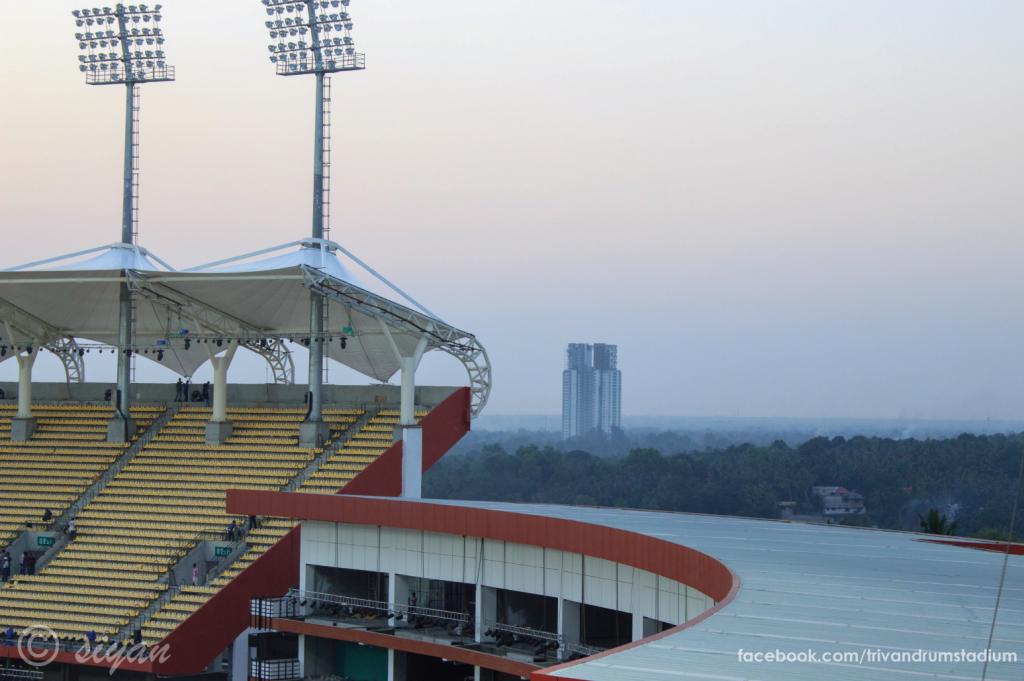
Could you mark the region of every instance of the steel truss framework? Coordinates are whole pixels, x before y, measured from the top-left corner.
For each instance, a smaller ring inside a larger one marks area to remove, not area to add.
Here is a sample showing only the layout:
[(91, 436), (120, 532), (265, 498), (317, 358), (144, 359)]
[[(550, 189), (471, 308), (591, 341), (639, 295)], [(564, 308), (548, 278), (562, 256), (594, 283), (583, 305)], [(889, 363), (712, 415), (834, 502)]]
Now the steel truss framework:
[(305, 284), (311, 291), (340, 304), (379, 319), (393, 328), (426, 338), (429, 348), (441, 350), (458, 359), (466, 369), (469, 377), (472, 394), (472, 416), (478, 416), (487, 404), (491, 390), (491, 367), (486, 350), (474, 335), (451, 326), (434, 318), (397, 304), (304, 265)]
[(48, 343), (43, 347), (56, 356), (63, 366), (68, 383), (81, 383), (85, 381), (85, 365), (81, 350), (75, 338), (63, 337), (55, 341)]
[(180, 330), (185, 325), (195, 324), (202, 332), (196, 337), (211, 336), (239, 339), (241, 345), (264, 358), (271, 370), (275, 384), (293, 384), (295, 380), (295, 368), (291, 352), (282, 340), (275, 337), (266, 330), (252, 325), (226, 312), (217, 309), (169, 287), (149, 280), (145, 274), (135, 271), (128, 271), (129, 288), (140, 297), (167, 312), (167, 326), (165, 330), (167, 339), (181, 338)]
[(7, 346), (17, 346), (21, 344), (45, 344), (55, 341), (64, 335), (60, 330), (17, 306), (4, 299), (0, 298), (0, 320), (10, 327), (12, 334), (16, 332), (25, 337), (21, 338), (6, 338), (3, 344)]
[(5, 347), (17, 348), (21, 344), (39, 344), (57, 357), (63, 366), (68, 383), (85, 381), (84, 361), (78, 345), (74, 338), (63, 336), (60, 330), (5, 300), (0, 299), (0, 317), (10, 328), (12, 333), (22, 334), (23, 338), (8, 338), (0, 343)]

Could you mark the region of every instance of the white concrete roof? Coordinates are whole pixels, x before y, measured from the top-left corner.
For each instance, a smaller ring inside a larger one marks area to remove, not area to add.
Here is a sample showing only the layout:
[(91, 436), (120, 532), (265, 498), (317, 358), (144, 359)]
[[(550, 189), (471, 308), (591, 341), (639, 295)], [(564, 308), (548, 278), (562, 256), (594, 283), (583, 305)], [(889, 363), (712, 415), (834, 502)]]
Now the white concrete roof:
[[(982, 663), (865, 661), (861, 663), (759, 663), (740, 661), (738, 651), (832, 652), (896, 651), (980, 651), (986, 647), (1004, 558), (1000, 553), (922, 542), (920, 534), (714, 516), (563, 506), (434, 500), (430, 503), (462, 505), (555, 517), (618, 528), (689, 546), (721, 560), (740, 577), (740, 589), (735, 599), (703, 622), (658, 640), (554, 672), (554, 676), (597, 681), (652, 681), (660, 679), (703, 679), (721, 681), (911, 681), (915, 679), (981, 680)], [(995, 652), (1016, 652), (1018, 663), (990, 662), (987, 681), (1019, 681), (1024, 678), (1024, 557), (1010, 557), (992, 648)]]

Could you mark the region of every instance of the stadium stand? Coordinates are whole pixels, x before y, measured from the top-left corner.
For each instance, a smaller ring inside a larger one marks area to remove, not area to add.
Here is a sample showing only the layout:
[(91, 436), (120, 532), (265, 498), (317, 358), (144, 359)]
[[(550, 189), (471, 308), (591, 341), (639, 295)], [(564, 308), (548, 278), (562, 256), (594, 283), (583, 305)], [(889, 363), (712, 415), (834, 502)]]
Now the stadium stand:
[[(101, 641), (114, 639), (169, 589), (170, 569), (203, 540), (222, 538), (231, 519), (225, 512), (225, 489), (232, 488), (274, 490), (285, 488), (321, 451), (298, 447), (298, 430), (305, 413), (302, 408), (236, 408), (228, 411), (235, 429), (224, 445), (207, 445), (203, 436), (210, 409), (184, 406), (76, 518), (78, 536), (37, 575), (18, 575), (0, 591), (0, 623), (19, 629), (44, 621), (62, 638), (80, 639), (93, 630)], [(325, 410), (324, 419), (330, 424), (332, 437), (339, 436), (362, 416), (361, 410)], [(274, 544), (277, 527), (274, 523), (264, 528), (266, 545), (257, 542), (258, 533), (249, 538), (254, 549)], [(109, 451), (108, 457), (97, 462), (99, 472), (122, 452), (119, 446), (96, 446), (96, 451)], [(42, 490), (45, 503), (75, 492), (56, 485)], [(43, 408), (36, 440), (42, 441), (50, 430), (43, 428)], [(55, 484), (52, 474), (36, 480), (41, 485)], [(109, 417), (109, 409), (97, 414), (98, 423)], [(78, 435), (93, 437), (93, 432), (71, 433), (74, 443)], [(252, 560), (243, 556), (239, 569)], [(92, 477), (82, 480), (83, 489)], [(45, 462), (52, 472), (52, 461)], [(241, 525), (245, 518), (234, 518)]]
[[(32, 438), (24, 442), (10, 442), (11, 419), (17, 411), (14, 404), (0, 404), (0, 547), (7, 546), (30, 523), (34, 530), (48, 530), (50, 523), (43, 523), (43, 513), (49, 509), (55, 521), (133, 443), (115, 444), (106, 442), (107, 422), (114, 413), (108, 406), (62, 404), (34, 405), (38, 427)], [(141, 406), (132, 410), (138, 429), (136, 437), (147, 429), (166, 408)]]
[[(222, 573), (205, 586), (185, 586), (144, 624), (142, 629), (143, 639), (147, 644), (160, 641), (291, 530), (296, 523), (286, 519), (267, 519), (260, 527), (249, 532), (246, 538), (248, 549)], [(364, 425), (348, 437), (306, 481), (299, 486), (296, 491), (306, 493), (335, 494), (393, 444), (395, 427), (399, 424), (399, 411), (392, 409), (382, 409), (370, 417)], [(420, 420), (428, 412), (417, 410), (416, 415)], [(326, 418), (331, 419), (331, 412), (325, 412)]]

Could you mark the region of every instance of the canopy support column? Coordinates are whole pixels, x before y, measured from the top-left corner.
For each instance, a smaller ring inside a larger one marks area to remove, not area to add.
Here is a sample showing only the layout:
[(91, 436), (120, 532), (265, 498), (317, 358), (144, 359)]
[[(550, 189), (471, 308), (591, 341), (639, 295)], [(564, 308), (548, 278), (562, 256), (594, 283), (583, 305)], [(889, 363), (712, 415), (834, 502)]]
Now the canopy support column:
[(18, 352), (16, 356), (19, 372), (18, 405), (18, 411), (11, 424), (11, 441), (22, 441), (29, 440), (35, 432), (37, 423), (32, 411), (32, 370), (39, 351), (38, 345), (34, 345), (25, 353)]
[[(311, 291), (310, 318), (308, 397), (309, 409), (307, 417), (300, 427), (300, 447), (320, 447), (330, 434), (330, 428), (322, 419), (322, 391), (324, 352), (324, 315), (326, 302), (319, 292)], [(321, 241), (324, 237), (325, 156), (324, 151), (325, 123), (325, 83), (329, 82), (320, 68), (319, 56), (317, 56), (315, 99), (314, 169), (312, 223), (312, 238)], [(319, 39), (315, 30), (312, 37), (315, 45)], [(324, 249), (322, 242), (318, 247)], [(320, 54), (314, 49), (315, 56)]]
[(311, 291), (311, 312), (310, 319), (308, 396), (309, 402), (309, 411), (306, 419), (300, 426), (300, 447), (320, 447), (329, 436), (329, 428), (322, 418), (322, 390), (324, 351), (324, 299), (319, 293)]
[(224, 355), (218, 357), (211, 355), (211, 362), (214, 373), (211, 420), (206, 427), (206, 444), (223, 444), (233, 431), (233, 423), (227, 419), (227, 371), (238, 348), (238, 344), (232, 344)]
[(401, 394), (399, 427), (401, 431), (402, 451), (402, 497), (419, 499), (422, 495), (423, 456), (423, 434), (415, 416), (415, 374), (427, 346), (428, 339), (426, 335), (421, 336), (412, 355), (406, 357), (399, 349), (386, 323), (380, 319), (381, 326), (401, 367)]
[[(131, 365), (133, 314), (132, 293), (126, 280), (120, 284), (119, 318), (119, 336), (117, 366), (117, 385), (114, 408), (115, 415), (108, 423), (107, 442), (128, 442), (135, 431), (135, 424), (130, 414)], [(122, 276), (127, 277), (127, 273), (122, 272)]]
[[(134, 421), (130, 416), (131, 362), (131, 349), (133, 333), (133, 294), (129, 286), (127, 271), (122, 271), (121, 276), (119, 308), (119, 342), (117, 366), (117, 387), (115, 397), (115, 415), (108, 423), (107, 442), (128, 442), (136, 430)], [(121, 243), (130, 245), (134, 244), (136, 196), (135, 192), (137, 140), (135, 124), (138, 111), (136, 98), (137, 85), (129, 80), (126, 84), (125, 140), (124, 147)], [(120, 28), (124, 30), (123, 19)], [(122, 44), (123, 51), (128, 48)]]

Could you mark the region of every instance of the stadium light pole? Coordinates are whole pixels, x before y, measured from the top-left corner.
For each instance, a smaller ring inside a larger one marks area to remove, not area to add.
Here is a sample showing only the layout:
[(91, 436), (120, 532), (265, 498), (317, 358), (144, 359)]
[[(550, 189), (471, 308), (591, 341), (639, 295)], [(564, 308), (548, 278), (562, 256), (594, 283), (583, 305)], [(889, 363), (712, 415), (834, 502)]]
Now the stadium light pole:
[[(277, 73), (282, 76), (315, 75), (314, 163), (312, 215), (312, 239), (324, 240), (329, 229), (330, 155), (330, 79), (328, 74), (365, 69), (365, 56), (354, 49), (351, 34), (352, 24), (348, 9), (351, 0), (262, 0), (268, 19), (264, 22), (272, 41), (268, 48)], [(322, 296), (311, 291), (309, 361), (309, 415), (302, 427), (301, 441), (304, 446), (319, 446), (328, 433), (322, 418), (322, 383), (323, 379), (325, 306)]]
[[(162, 19), (161, 6), (117, 4), (113, 7), (99, 7), (74, 10), (72, 14), (80, 31), (75, 34), (82, 52), (79, 56), (79, 69), (85, 74), (88, 85), (125, 85), (126, 91), (121, 243), (132, 246), (137, 240), (138, 206), (139, 85), (151, 82), (166, 82), (175, 80), (174, 68), (166, 64), (163, 48), (164, 36), (159, 24)], [(131, 433), (130, 404), (131, 361), (133, 326), (133, 295), (126, 282), (122, 281), (120, 288), (116, 413), (108, 428), (108, 441), (127, 441)]]

